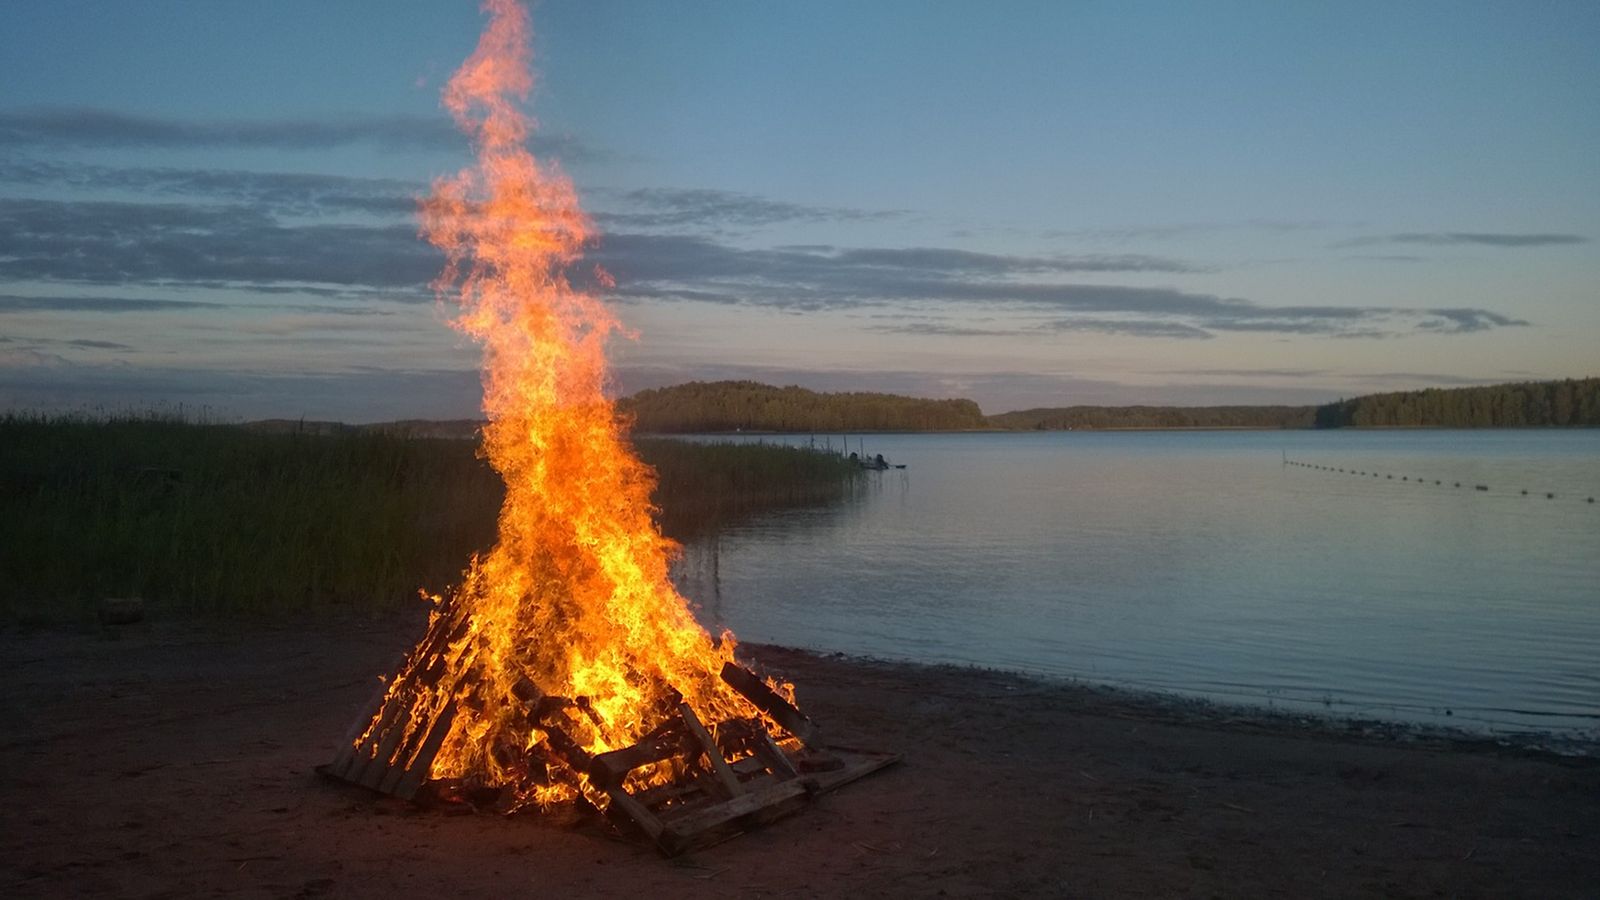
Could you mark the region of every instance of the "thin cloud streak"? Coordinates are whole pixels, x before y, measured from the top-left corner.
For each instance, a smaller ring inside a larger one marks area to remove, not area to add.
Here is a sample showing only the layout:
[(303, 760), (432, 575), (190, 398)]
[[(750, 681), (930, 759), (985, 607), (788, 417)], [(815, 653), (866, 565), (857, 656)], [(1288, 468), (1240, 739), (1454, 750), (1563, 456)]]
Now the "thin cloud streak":
[[(300, 173), (161, 167), (121, 167), (39, 160), (0, 161), (0, 183), (104, 192), (108, 191), (251, 204), (273, 214), (311, 217), (351, 213), (412, 218), (427, 184), (403, 180)], [(796, 223), (877, 222), (904, 216), (905, 211), (852, 209), (793, 203), (744, 193), (707, 189), (651, 189), (621, 190), (596, 187), (585, 192), (597, 210), (591, 216), (609, 230), (685, 229), (714, 232)]]
[[(78, 147), (120, 149), (251, 148), (282, 150), (323, 150), (362, 143), (391, 149), (458, 152), (463, 146), (462, 136), (445, 117), (401, 115), (378, 116), (350, 115), (337, 117), (202, 121), (128, 114), (99, 108), (50, 106), (0, 111), (0, 147)], [(610, 155), (570, 137), (539, 135), (530, 140), (534, 152), (572, 162), (596, 162), (610, 159)]]
[(1332, 244), (1337, 248), (1350, 248), (1390, 244), (1440, 246), (1472, 245), (1505, 248), (1524, 248), (1569, 245), (1588, 243), (1590, 239), (1582, 235), (1566, 233), (1441, 232), (1406, 232), (1386, 235), (1359, 237)]
[(258, 209), (240, 205), (160, 204), (0, 199), (0, 277), (18, 280), (48, 280), (109, 284), (144, 284), (218, 281), (238, 284), (299, 283), (408, 288), (427, 282), (441, 267), (438, 252), (417, 240), (413, 226), (308, 225), (285, 226)]
[(1062, 318), (1024, 327), (1006, 328), (986, 328), (935, 321), (910, 322), (867, 326), (866, 330), (879, 333), (927, 337), (1001, 337), (1046, 336), (1068, 332), (1085, 332), (1106, 334), (1187, 339), (1210, 339), (1215, 336), (1202, 329), (1179, 322), (1098, 318)]
[(656, 229), (760, 227), (788, 223), (855, 222), (881, 222), (908, 215), (904, 210), (864, 210), (793, 203), (745, 193), (710, 189), (683, 189), (653, 188), (626, 190), (600, 188), (588, 192), (607, 208), (593, 214), (596, 221), (609, 228)]
[(414, 216), (424, 185), (403, 180), (297, 173), (158, 167), (118, 167), (30, 160), (0, 162), (0, 183), (35, 187), (46, 186), (100, 192), (116, 192), (247, 204), (278, 215), (317, 216), (354, 212), (380, 216)]
[(1502, 383), (1515, 372), (1493, 377), (1469, 377), (1451, 374), (1408, 372), (1376, 372), (1370, 373), (1344, 372), (1326, 368), (1269, 368), (1253, 369), (1231, 368), (1205, 368), (1199, 369), (1171, 370), (1165, 373), (1171, 375), (1205, 377), (1242, 378), (1343, 380), (1343, 381), (1385, 385), (1394, 390), (1395, 383), (1416, 383), (1434, 386), (1444, 385), (1461, 386)]
[(155, 312), (229, 308), (227, 304), (197, 301), (113, 297), (61, 296), (0, 294), (0, 314), (36, 312), (83, 312), (102, 313)]
[[(1057, 331), (1080, 330), (1194, 339), (1221, 331), (1364, 337), (1411, 333), (1456, 334), (1529, 324), (1488, 310), (1321, 306), (1274, 306), (1173, 288), (1060, 282), (1051, 278), (1082, 272), (1166, 272), (1176, 263), (1147, 257), (1014, 257), (930, 248), (841, 250), (827, 246), (757, 250), (734, 248), (699, 236), (609, 235), (595, 255), (618, 279), (626, 296), (636, 301), (661, 300), (766, 306), (800, 313), (933, 303), (996, 310), (1071, 312), (1053, 326)], [(993, 336), (994, 330), (970, 329), (970, 336)]]

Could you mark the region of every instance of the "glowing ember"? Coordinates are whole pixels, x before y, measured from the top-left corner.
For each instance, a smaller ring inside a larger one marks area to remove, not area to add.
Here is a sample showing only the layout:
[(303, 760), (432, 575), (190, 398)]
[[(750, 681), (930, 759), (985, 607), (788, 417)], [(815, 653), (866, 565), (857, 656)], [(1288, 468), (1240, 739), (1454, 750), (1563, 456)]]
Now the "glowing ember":
[[(429, 774), (510, 790), (523, 802), (553, 803), (585, 789), (585, 779), (539, 746), (553, 738), (529, 707), (538, 698), (574, 698), (561, 714), (561, 730), (591, 754), (631, 746), (678, 710), (679, 696), (708, 723), (762, 715), (718, 676), (735, 645), (729, 633), (713, 642), (668, 581), (668, 557), (675, 549), (649, 518), (653, 473), (630, 453), (605, 387), (604, 343), (618, 323), (594, 295), (572, 284), (567, 275), (593, 231), (566, 176), (524, 149), (534, 124), (517, 107), (531, 89), (528, 15), (514, 0), (486, 0), (491, 20), (476, 50), (450, 80), (443, 101), (478, 149), (476, 164), (436, 183), (422, 206), (422, 234), (446, 252), (449, 263), (434, 288), (462, 309), (452, 324), (484, 347), (484, 453), (507, 483), (497, 545), (484, 557), (474, 559), (459, 590), (435, 613), (459, 622), (459, 627), (430, 629), (434, 645), (420, 645), (390, 687), (385, 704), (408, 704), (414, 732), (448, 722)], [(424, 734), (412, 733), (391, 748), (396, 760), (423, 744)], [(632, 776), (647, 783), (670, 777), (663, 763)]]

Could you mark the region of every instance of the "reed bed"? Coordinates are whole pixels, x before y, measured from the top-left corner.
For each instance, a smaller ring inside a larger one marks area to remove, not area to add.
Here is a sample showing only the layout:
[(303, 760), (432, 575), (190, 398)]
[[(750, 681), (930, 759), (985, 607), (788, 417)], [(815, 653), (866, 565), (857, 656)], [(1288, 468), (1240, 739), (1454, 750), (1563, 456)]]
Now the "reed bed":
[[(326, 611), (376, 612), (416, 601), (418, 590), (445, 591), (456, 582), (471, 555), (492, 545), (503, 486), (469, 440), (409, 436), (375, 429), (266, 433), (239, 426), (202, 424), (148, 417), (99, 420), (0, 416), (0, 620), (11, 624), (59, 625), (93, 621), (94, 610), (104, 597), (141, 596), (154, 615), (279, 617)], [(777, 509), (841, 501), (849, 496), (860, 470), (827, 454), (786, 447), (639, 440), (639, 454), (661, 471), (656, 501), (665, 532), (684, 541), (746, 517)]]

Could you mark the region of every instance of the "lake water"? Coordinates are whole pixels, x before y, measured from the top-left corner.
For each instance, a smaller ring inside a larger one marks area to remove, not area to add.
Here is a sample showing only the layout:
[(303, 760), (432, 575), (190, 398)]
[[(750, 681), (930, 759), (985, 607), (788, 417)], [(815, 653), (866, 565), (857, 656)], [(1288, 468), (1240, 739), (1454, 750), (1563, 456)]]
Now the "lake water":
[[(970, 664), (1343, 716), (1430, 723), (1488, 732), (1547, 732), (1578, 741), (1600, 738), (1600, 506), (1600, 447), (1600, 431), (1342, 431), (1057, 433), (851, 436), (850, 443), (908, 468), (869, 474), (859, 497), (836, 508), (780, 514), (738, 527), (687, 553), (684, 588), (709, 618), (732, 628), (742, 639), (889, 658)], [(1286, 458), (1346, 473), (1283, 464)], [(809, 437), (760, 440), (807, 444)]]

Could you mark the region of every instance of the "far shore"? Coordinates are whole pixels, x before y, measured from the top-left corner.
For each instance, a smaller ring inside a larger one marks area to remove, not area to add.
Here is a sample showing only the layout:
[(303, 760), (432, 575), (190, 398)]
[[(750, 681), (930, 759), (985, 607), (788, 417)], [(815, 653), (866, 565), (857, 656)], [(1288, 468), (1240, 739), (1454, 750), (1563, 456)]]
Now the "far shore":
[(8, 683), (0, 805), (0, 885), (9, 897), (251, 894), (373, 897), (539, 893), (599, 897), (680, 896), (1295, 896), (1592, 896), (1600, 857), (1600, 759), (1565, 756), (1404, 729), (1349, 727), (988, 671), (853, 659), (768, 646), (745, 646), (744, 655), (796, 683), (801, 704), (834, 743), (904, 752), (904, 763), (820, 799), (803, 814), (681, 859), (665, 860), (638, 844), (609, 840), (599, 822), (566, 816), (445, 815), (316, 778), (311, 770), (330, 759), (358, 706), (420, 632), (418, 616), (297, 626), (144, 624), (113, 634), (0, 631), (0, 676)]
[[(1266, 426), (1188, 426), (1156, 427), (1144, 427), (1043, 429), (1007, 429), (1003, 428), (851, 431), (774, 431), (749, 430), (676, 432), (637, 432), (637, 436), (666, 438), (707, 436), (712, 437), (767, 436), (800, 437), (812, 436), (901, 435), (1004, 434), (1021, 435), (1073, 432), (1081, 433), (1163, 431), (1311, 431), (1336, 429), (1286, 428)], [(1360, 430), (1385, 430), (1381, 429), (1355, 429)]]

